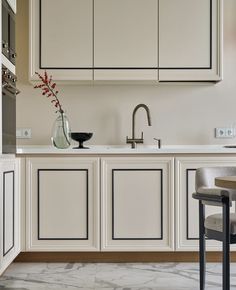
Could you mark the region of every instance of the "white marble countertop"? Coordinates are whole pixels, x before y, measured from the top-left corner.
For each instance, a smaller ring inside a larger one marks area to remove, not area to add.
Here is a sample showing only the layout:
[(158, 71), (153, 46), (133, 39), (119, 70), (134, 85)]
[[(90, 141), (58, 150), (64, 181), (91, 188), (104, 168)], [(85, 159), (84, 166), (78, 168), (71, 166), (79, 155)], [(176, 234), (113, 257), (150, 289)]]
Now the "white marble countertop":
[(221, 154), (227, 154), (231, 153), (236, 154), (236, 148), (224, 148), (224, 145), (165, 145), (159, 150), (155, 145), (140, 145), (135, 149), (131, 149), (129, 145), (90, 145), (88, 149), (73, 149), (73, 147), (66, 149), (58, 149), (52, 146), (48, 145), (36, 145), (32, 146), (17, 146), (17, 154), (20, 155), (43, 154), (49, 154), (53, 155), (56, 154), (74, 154), (81, 155), (94, 154), (92, 155), (101, 154), (162, 154), (210, 154), (216, 153)]

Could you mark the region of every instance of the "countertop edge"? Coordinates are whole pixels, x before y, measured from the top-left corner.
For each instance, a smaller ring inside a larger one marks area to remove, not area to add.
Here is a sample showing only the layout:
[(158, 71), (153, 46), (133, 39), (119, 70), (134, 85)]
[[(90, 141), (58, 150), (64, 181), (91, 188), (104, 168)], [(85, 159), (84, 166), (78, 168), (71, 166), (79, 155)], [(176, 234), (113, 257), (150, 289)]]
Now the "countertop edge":
[(224, 148), (223, 145), (181, 145), (163, 146), (163, 148), (159, 149), (154, 146), (149, 146), (139, 147), (135, 149), (132, 149), (125, 146), (111, 146), (105, 145), (103, 146), (93, 146), (89, 149), (76, 150), (71, 148), (67, 149), (57, 149), (51, 146), (18, 146), (16, 154), (17, 156), (30, 155), (147, 155), (186, 154), (236, 154), (236, 148)]

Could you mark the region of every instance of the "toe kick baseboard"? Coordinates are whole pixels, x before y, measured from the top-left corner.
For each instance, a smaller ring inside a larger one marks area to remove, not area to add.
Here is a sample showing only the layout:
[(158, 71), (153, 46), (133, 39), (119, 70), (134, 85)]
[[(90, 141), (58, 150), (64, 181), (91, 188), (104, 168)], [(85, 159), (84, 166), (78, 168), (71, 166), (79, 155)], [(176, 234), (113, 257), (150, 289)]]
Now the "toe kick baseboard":
[[(32, 252), (21, 252), (16, 258), (13, 262), (67, 262), (100, 263), (114, 263), (139, 262), (198, 262), (198, 252), (95, 252)], [(220, 262), (222, 259), (222, 252), (207, 252), (207, 262)], [(236, 262), (236, 252), (231, 252), (231, 262)]]

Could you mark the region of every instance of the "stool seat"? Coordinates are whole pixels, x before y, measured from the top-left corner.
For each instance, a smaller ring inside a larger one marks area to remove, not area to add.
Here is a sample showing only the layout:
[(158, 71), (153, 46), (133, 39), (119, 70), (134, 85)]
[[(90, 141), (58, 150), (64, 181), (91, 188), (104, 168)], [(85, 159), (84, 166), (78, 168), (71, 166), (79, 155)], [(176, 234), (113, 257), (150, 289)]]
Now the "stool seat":
[[(223, 232), (223, 218), (222, 214), (218, 213), (220, 214), (215, 214), (208, 216), (205, 220), (205, 228), (216, 231), (221, 232)], [(230, 216), (230, 234), (235, 235), (236, 235), (236, 213), (231, 213)]]

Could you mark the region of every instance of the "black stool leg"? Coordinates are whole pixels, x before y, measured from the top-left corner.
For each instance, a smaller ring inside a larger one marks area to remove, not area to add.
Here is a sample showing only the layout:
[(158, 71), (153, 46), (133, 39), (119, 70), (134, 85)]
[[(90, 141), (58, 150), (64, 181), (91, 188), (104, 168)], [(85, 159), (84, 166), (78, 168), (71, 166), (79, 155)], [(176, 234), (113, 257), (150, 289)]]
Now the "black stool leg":
[(201, 202), (203, 201), (199, 201), (199, 249), (200, 249), (199, 253), (200, 271), (200, 290), (204, 290), (205, 289), (205, 285), (206, 267), (206, 263), (205, 244), (205, 229), (204, 225), (205, 215), (205, 205)]
[(230, 288), (230, 230), (229, 221), (230, 217), (229, 200), (227, 199), (225, 203), (224, 201), (223, 208), (223, 290), (229, 290)]

